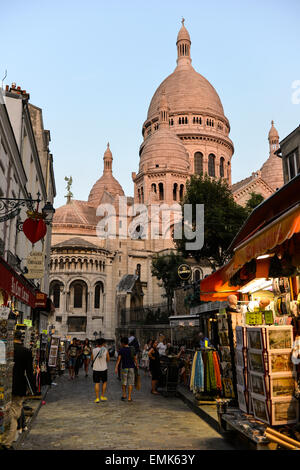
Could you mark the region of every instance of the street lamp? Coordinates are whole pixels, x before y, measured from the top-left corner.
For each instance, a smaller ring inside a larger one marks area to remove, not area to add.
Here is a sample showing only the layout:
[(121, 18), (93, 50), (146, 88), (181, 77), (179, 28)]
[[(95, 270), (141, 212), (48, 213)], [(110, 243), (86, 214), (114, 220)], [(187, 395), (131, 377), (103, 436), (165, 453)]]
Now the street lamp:
[(46, 224), (50, 225), (53, 219), (53, 218), (55, 211), (55, 210), (52, 204), (51, 204), (48, 200), (42, 210), (43, 217)]

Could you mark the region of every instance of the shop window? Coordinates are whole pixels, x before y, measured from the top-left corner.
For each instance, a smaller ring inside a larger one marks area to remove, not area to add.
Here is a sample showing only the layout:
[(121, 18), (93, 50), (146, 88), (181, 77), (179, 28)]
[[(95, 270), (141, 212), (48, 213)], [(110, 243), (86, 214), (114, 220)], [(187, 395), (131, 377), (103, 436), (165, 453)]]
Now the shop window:
[(86, 317), (81, 317), (69, 316), (67, 322), (68, 328), (68, 332), (86, 332), (86, 324), (87, 320)]

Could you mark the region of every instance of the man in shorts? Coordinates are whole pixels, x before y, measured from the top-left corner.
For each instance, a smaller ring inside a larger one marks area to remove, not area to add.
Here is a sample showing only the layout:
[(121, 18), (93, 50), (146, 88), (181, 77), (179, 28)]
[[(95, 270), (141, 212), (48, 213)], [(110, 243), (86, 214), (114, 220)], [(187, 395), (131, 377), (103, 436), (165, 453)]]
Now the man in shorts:
[(96, 348), (93, 349), (91, 358), (93, 370), (93, 381), (95, 384), (95, 388), (96, 398), (95, 403), (99, 403), (100, 381), (102, 381), (102, 392), (100, 397), (101, 401), (106, 401), (107, 399), (105, 395), (107, 384), (107, 367), (108, 369), (107, 363), (109, 362), (110, 358), (106, 345), (105, 339), (101, 338), (96, 341)]
[(121, 398), (124, 402), (127, 398), (126, 388), (128, 388), (128, 401), (131, 402), (132, 400), (131, 396), (133, 387), (135, 382), (135, 367), (138, 368), (138, 364), (136, 355), (134, 349), (129, 347), (127, 337), (123, 337), (121, 340), (121, 346), (118, 357), (115, 369), (115, 373), (118, 374), (118, 367), (121, 361), (121, 374), (122, 394)]

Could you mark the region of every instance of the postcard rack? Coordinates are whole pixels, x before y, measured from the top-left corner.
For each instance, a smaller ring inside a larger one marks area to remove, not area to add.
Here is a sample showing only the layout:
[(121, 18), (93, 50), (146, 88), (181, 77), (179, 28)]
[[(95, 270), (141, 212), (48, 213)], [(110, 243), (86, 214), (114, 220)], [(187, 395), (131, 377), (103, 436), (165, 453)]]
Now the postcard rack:
[(236, 327), (236, 352), (235, 356), (236, 366), (237, 389), (239, 408), (246, 413), (252, 414), (256, 418), (272, 426), (296, 423), (298, 419), (298, 402), (294, 397), (296, 382), (296, 373), (291, 358), (291, 353), (293, 342), (293, 331), (292, 326), (265, 326), (258, 327)]

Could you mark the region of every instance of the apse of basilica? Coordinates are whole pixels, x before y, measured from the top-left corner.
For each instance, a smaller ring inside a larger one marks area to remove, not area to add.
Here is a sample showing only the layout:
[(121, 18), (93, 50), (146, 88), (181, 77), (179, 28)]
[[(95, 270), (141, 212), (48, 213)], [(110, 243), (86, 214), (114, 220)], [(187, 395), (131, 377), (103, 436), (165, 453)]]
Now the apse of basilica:
[[(97, 236), (97, 225), (101, 217), (96, 213), (99, 204), (112, 204), (116, 211), (118, 228), (122, 233), (122, 227), (128, 226), (133, 217), (119, 213), (120, 199), (125, 197), (123, 189), (113, 175), (113, 156), (108, 143), (103, 159), (103, 173), (93, 186), (86, 201), (75, 200), (69, 195), (65, 205), (57, 209), (53, 220), (50, 283), (50, 294), (56, 309), (52, 321), (58, 335), (93, 339), (94, 331), (113, 341), (120, 320), (120, 311), (124, 308), (146, 305), (161, 304), (163, 291), (156, 278), (151, 276), (151, 262), (153, 255), (165, 253), (173, 247), (172, 239), (144, 237), (124, 238), (118, 235), (113, 239), (102, 239)], [(214, 87), (193, 68), (191, 57), (191, 39), (183, 21), (177, 39), (177, 64), (175, 70), (158, 87), (150, 103), (146, 119), (142, 127), (143, 140), (139, 152), (140, 158), (138, 172), (133, 172), (134, 197), (126, 197), (128, 207), (141, 203), (147, 206), (157, 203), (173, 204), (180, 201), (184, 195), (186, 182), (191, 174), (207, 173), (212, 178), (225, 178), (231, 186), (231, 163), (234, 147), (229, 135), (230, 124), (224, 113), (221, 101)], [(238, 203), (244, 205), (253, 191), (267, 197), (283, 183), (281, 161), (274, 153), (279, 143), (279, 137), (273, 123), (269, 134), (270, 154), (263, 167), (248, 178), (232, 186), (233, 195)], [(193, 265), (193, 279), (200, 279), (210, 272), (210, 267)]]

